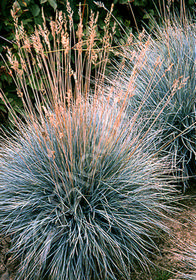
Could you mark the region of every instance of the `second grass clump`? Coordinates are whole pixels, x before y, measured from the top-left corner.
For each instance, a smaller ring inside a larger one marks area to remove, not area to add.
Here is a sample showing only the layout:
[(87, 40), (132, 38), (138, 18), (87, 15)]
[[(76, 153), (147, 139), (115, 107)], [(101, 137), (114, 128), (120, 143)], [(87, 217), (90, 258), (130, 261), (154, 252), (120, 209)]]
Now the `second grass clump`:
[[(177, 176), (183, 184), (183, 190), (186, 189), (189, 177), (195, 174), (195, 161), (196, 145), (195, 141), (196, 117), (195, 105), (196, 85), (196, 53), (195, 49), (196, 31), (195, 23), (191, 19), (185, 18), (181, 21), (172, 15), (170, 19), (166, 19), (162, 27), (156, 27), (151, 37), (144, 29), (137, 39), (134, 38), (131, 47), (124, 47), (122, 55), (123, 61), (120, 67), (120, 77), (115, 79), (114, 86), (116, 92), (124, 90), (124, 95), (129, 96), (129, 100), (127, 110), (130, 117), (136, 113), (141, 120), (141, 128), (147, 131), (149, 129), (159, 132), (160, 143), (157, 147), (157, 153), (161, 156), (166, 153), (171, 155), (173, 165), (178, 168)], [(130, 83), (133, 73), (136, 77), (135, 84), (135, 90), (130, 89)]]

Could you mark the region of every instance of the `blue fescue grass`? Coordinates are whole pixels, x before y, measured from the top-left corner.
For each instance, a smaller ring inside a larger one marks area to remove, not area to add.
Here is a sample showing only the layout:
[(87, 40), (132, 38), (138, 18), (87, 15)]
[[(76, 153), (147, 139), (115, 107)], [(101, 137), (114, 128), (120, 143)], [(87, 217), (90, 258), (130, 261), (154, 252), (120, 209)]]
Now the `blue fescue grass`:
[[(148, 130), (150, 128), (155, 130), (157, 129), (161, 131), (161, 144), (157, 152), (161, 154), (165, 152), (171, 154), (174, 165), (181, 169), (180, 176), (184, 184), (184, 190), (186, 187), (186, 183), (189, 176), (195, 175), (195, 157), (196, 147), (195, 139), (196, 117), (195, 106), (196, 84), (196, 51), (195, 47), (196, 35), (196, 28), (195, 23), (190, 20), (186, 19), (181, 23), (176, 19), (167, 20), (162, 28), (158, 26), (151, 37), (145, 30), (140, 34), (139, 39), (134, 40), (130, 48), (124, 48), (122, 68), (121, 75), (119, 79), (120, 88), (123, 88), (126, 96), (129, 90), (130, 78), (133, 74), (137, 75), (135, 82), (135, 91), (131, 90), (128, 107), (129, 115), (138, 114), (141, 118), (143, 122), (143, 127)], [(117, 85), (117, 92), (120, 90)], [(138, 67), (138, 59), (140, 63)]]
[(43, 279), (46, 275), (50, 279), (120, 279), (130, 279), (130, 271), (133, 267), (134, 262), (138, 262), (142, 267), (146, 267), (150, 261), (149, 254), (157, 250), (153, 237), (157, 236), (159, 230), (167, 231), (162, 220), (170, 207), (166, 205), (171, 201), (173, 189), (164, 178), (168, 170), (167, 161), (163, 162), (152, 157), (152, 142), (156, 140), (154, 135), (145, 139), (140, 144), (136, 141), (137, 131), (125, 123), (124, 116), (114, 107), (94, 105), (86, 103), (78, 107), (73, 107), (71, 111), (61, 112), (57, 115), (49, 113), (44, 122), (22, 127), (13, 140), (8, 139), (5, 145), (0, 152), (0, 226), (1, 232), (13, 235), (13, 250), (22, 260), (19, 274), (17, 279)]

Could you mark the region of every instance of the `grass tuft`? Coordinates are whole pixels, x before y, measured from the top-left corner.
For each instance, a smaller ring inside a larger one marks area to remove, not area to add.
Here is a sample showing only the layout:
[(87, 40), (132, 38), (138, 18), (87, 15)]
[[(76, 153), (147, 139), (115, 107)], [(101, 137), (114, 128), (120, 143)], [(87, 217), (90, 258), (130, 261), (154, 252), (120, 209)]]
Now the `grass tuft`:
[(128, 279), (134, 262), (138, 262), (142, 267), (146, 267), (150, 261), (147, 254), (157, 249), (152, 237), (158, 234), (157, 229), (167, 231), (162, 219), (170, 207), (166, 205), (172, 198), (172, 190), (163, 179), (168, 170), (167, 164), (152, 157), (150, 150), (154, 136), (147, 139), (138, 145), (136, 131), (125, 123), (124, 119), (114, 107), (84, 103), (69, 110), (59, 111), (59, 115), (48, 114), (43, 122), (21, 127), (14, 140), (9, 139), (0, 152), (0, 210), (1, 229), (5, 233), (13, 234), (14, 245), (13, 250), (22, 260), (18, 279), (42, 279), (47, 276), (51, 279), (117, 279), (121, 278)]
[[(181, 180), (184, 184), (184, 191), (186, 188), (188, 178), (195, 174), (195, 156), (196, 150), (195, 137), (196, 121), (195, 117), (196, 69), (196, 53), (195, 48), (196, 32), (195, 23), (187, 19), (182, 24), (176, 19), (171, 19), (165, 22), (164, 27), (158, 27), (151, 36), (144, 30), (140, 35), (138, 39), (133, 40), (132, 46), (124, 49), (121, 75), (118, 81), (116, 92), (119, 92), (118, 86), (123, 87), (124, 95), (129, 95), (128, 109), (130, 117), (136, 113), (141, 117), (143, 123), (142, 127), (146, 130), (151, 129), (160, 131), (161, 142), (157, 150), (159, 154), (168, 153), (172, 156), (173, 165), (178, 167), (179, 173)], [(134, 84), (135, 88), (134, 92), (129, 90), (130, 84), (130, 77), (132, 77), (133, 73), (137, 76)]]

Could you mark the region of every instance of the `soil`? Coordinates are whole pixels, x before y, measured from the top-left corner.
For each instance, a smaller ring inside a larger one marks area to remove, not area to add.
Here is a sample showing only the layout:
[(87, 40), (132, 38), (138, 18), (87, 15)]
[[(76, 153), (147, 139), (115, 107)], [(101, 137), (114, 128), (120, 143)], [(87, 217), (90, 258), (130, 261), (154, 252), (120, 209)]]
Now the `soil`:
[(182, 280), (180, 279), (196, 280), (196, 185), (195, 185), (188, 197), (183, 201), (181, 202), (182, 206), (180, 212), (172, 217), (172, 222), (167, 221), (166, 225), (170, 228), (170, 234), (171, 238), (167, 238), (159, 244), (159, 247), (161, 254), (153, 260), (155, 266), (150, 269), (150, 273), (138, 272), (133, 274), (133, 279), (136, 280)]
[(15, 259), (14, 261), (12, 254), (9, 253), (10, 249), (11, 240), (10, 237), (0, 237), (0, 280), (13, 280), (15, 279), (18, 263)]
[(184, 208), (182, 212), (175, 216), (175, 220), (171, 226), (171, 232), (172, 238), (164, 242), (161, 249), (163, 257), (159, 261), (161, 265), (167, 269), (169, 269), (174, 272), (178, 273), (169, 280), (177, 279), (185, 279), (185, 275), (191, 275), (189, 279), (196, 280), (196, 198), (192, 198), (188, 203), (186, 201), (186, 208)]
[[(154, 260), (155, 266), (156, 267), (152, 268), (150, 273), (138, 272), (133, 274), (133, 279), (138, 280), (178, 280), (186, 278), (182, 275), (192, 273), (189, 280), (196, 280), (196, 190), (195, 194), (191, 195), (191, 199), (188, 199), (182, 202), (183, 205), (181, 213), (176, 214), (172, 223), (168, 224), (171, 232), (171, 238), (161, 241), (160, 246), (161, 255)], [(11, 242), (10, 237), (0, 237), (0, 280), (14, 280), (16, 275), (17, 267), (19, 263), (13, 259), (13, 256), (9, 253), (10, 247)]]

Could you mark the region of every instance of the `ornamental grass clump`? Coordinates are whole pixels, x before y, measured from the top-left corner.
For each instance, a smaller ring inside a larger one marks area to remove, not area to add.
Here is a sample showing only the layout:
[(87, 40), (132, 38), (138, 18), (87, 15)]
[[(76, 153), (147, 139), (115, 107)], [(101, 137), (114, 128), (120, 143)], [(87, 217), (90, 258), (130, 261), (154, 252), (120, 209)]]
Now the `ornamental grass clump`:
[[(196, 147), (195, 139), (196, 117), (195, 107), (196, 85), (196, 51), (195, 47), (196, 37), (196, 24), (190, 20), (186, 19), (180, 24), (178, 20), (170, 19), (165, 22), (164, 27), (158, 27), (151, 36), (144, 30), (140, 35), (138, 39), (134, 39), (131, 47), (123, 48), (123, 59), (121, 75), (118, 81), (121, 89), (122, 87), (126, 95), (129, 90), (129, 78), (134, 72), (138, 72), (135, 84), (135, 91), (129, 94), (128, 112), (131, 117), (136, 112), (144, 122), (143, 128), (148, 130), (150, 128), (156, 131), (157, 129), (161, 131), (160, 138), (162, 139), (158, 148), (158, 154), (169, 153), (172, 157), (173, 164), (181, 170), (178, 174), (184, 183), (185, 190), (187, 180), (191, 175), (195, 175), (195, 157)], [(143, 56), (139, 65), (134, 62), (138, 60), (137, 55), (141, 56), (142, 52)], [(118, 92), (119, 85), (115, 91)]]
[(137, 131), (124, 123), (124, 119), (114, 107), (110, 108), (106, 105), (83, 103), (79, 105), (74, 107), (70, 110), (59, 109), (58, 115), (48, 112), (44, 120), (20, 127), (20, 131), (15, 134), (13, 140), (8, 139), (0, 151), (0, 232), (13, 235), (13, 250), (21, 262), (17, 279), (73, 279), (129, 279), (130, 272), (136, 262), (145, 268), (150, 262), (149, 255), (155, 253), (157, 248), (153, 238), (158, 236), (158, 230), (167, 231), (162, 220), (170, 209), (167, 205), (171, 199), (172, 189), (164, 179), (168, 170), (167, 164), (152, 157), (150, 150), (153, 145), (154, 135), (139, 144), (137, 140)]
[[(15, 129), (10, 135), (4, 137), (0, 151), (0, 232), (12, 236), (12, 251), (20, 261), (17, 279), (83, 280), (114, 279), (129, 279), (135, 263), (146, 269), (151, 262), (150, 256), (158, 252), (155, 240), (160, 233), (168, 231), (163, 222), (172, 209), (170, 204), (176, 192), (171, 184), (172, 179), (167, 175), (171, 169), (167, 156), (160, 160), (154, 153), (154, 147), (158, 144), (155, 132), (141, 130), (135, 118), (130, 121), (124, 111), (127, 98), (119, 96), (113, 99), (113, 90), (106, 94), (104, 79), (105, 70), (109, 55), (113, 29), (109, 33), (109, 13), (105, 21), (105, 35), (101, 49), (96, 38), (96, 25), (97, 17), (91, 13), (86, 40), (83, 33), (82, 18), (79, 11), (80, 21), (76, 35), (73, 30), (72, 13), (67, 1), (68, 13), (68, 21), (62, 13), (57, 13), (56, 20), (50, 22), (51, 29), (49, 30), (44, 19), (43, 25), (36, 28), (34, 34), (29, 38), (25, 32), (23, 25), (19, 26), (14, 13), (16, 28), (16, 43), (18, 47), (17, 57), (8, 49), (10, 72), (15, 80), (18, 94), (25, 108), (17, 115), (2, 92), (1, 97), (8, 109)], [(91, 80), (92, 70), (95, 78)], [(74, 54), (75, 63), (71, 62)]]

